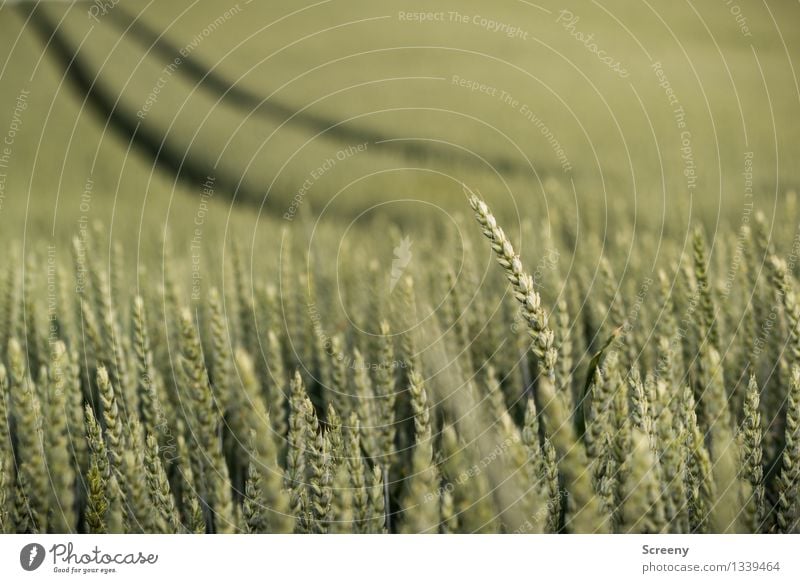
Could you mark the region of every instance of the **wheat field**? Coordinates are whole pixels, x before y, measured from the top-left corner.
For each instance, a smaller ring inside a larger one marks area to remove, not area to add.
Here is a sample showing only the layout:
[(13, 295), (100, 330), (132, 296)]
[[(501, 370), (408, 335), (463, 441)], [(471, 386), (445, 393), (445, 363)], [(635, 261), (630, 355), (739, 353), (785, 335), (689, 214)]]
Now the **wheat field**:
[[(482, 199), (470, 196), (476, 220), (458, 227), (471, 257), (495, 255), (500, 268), (486, 270), (481, 284), (478, 260), (465, 261), (460, 281), (436, 248), (412, 251), (430, 259), (410, 270), (399, 246), (391, 270), (354, 268), (343, 280), (308, 267), (288, 243), (275, 272), (251, 266), (255, 258), (234, 242), (226, 284), (199, 297), (170, 278), (174, 257), (165, 258), (165, 279), (141, 276), (137, 293), (129, 293), (124, 250), (114, 247), (106, 263), (100, 238), (91, 234), (74, 240), (71, 266), (32, 252), (19, 280), (16, 265), (7, 269), (2, 296), (2, 415), (0, 524), (5, 532), (301, 532), (305, 533), (566, 532), (797, 532), (800, 458), (800, 310), (793, 273), (797, 247), (785, 254), (774, 245), (761, 214), (727, 242), (728, 260), (738, 266), (730, 279), (709, 264), (706, 239), (698, 227), (689, 253), (678, 255), (652, 278), (641, 273), (639, 289), (616, 288), (613, 262), (603, 259), (590, 294), (588, 265), (578, 268), (585, 277), (559, 282), (560, 234), (533, 234), (554, 259), (533, 270), (534, 258), (521, 257)], [(348, 326), (328, 329), (340, 300)]]
[(431, 13), (412, 12), (405, 2), (300, 3), (92, 2), (23, 2), (0, 2), (0, 449), (0, 533), (443, 533), (800, 533), (800, 232), (796, 61), (800, 44), (794, 4), (745, 0), (737, 3), (665, 5), (609, 0), (567, 10), (558, 3), (437, 2)]

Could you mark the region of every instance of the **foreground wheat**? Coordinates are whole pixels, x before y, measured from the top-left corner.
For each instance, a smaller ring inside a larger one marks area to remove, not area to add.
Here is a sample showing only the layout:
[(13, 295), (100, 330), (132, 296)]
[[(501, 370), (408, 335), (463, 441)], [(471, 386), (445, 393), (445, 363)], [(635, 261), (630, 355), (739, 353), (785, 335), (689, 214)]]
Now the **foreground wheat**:
[[(632, 284), (617, 285), (613, 258), (574, 257), (576, 277), (547, 272), (564, 292), (557, 297), (530, 274), (484, 201), (471, 197), (476, 219), (507, 279), (490, 277), (474, 290), (476, 262), (467, 261), (459, 278), (442, 242), (415, 242), (415, 253), (437, 261), (412, 263), (401, 279), (384, 278), (370, 254), (381, 238), (370, 232), (338, 273), (333, 234), (312, 258), (319, 267), (312, 274), (298, 270), (310, 260), (295, 249), (280, 266), (255, 265), (251, 275), (237, 245), (230, 275), (200, 295), (187, 293), (180, 262), (167, 255), (163, 282), (131, 277), (116, 259), (106, 268), (92, 240), (75, 240), (73, 274), (60, 262), (53, 271), (37, 254), (10, 265), (0, 288), (0, 530), (7, 532), (283, 533), (486, 532), (522, 533), (797, 532), (800, 513), (800, 334), (794, 265), (779, 258), (762, 218), (746, 236), (741, 273), (726, 297), (701, 230), (694, 233), (692, 257), (675, 254), (653, 283), (639, 256), (630, 277), (652, 283), (653, 302)], [(481, 244), (475, 228), (464, 242), (473, 250)], [(589, 275), (596, 270), (602, 285), (593, 288)], [(143, 271), (161, 261), (145, 257)], [(333, 317), (341, 301), (346, 317)]]

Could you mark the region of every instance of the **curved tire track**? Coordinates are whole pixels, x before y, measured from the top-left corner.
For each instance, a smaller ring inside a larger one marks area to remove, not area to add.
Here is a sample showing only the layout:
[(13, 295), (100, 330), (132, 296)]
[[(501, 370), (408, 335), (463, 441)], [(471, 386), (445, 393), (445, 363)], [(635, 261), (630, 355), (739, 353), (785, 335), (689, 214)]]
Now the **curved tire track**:
[(88, 65), (74, 49), (55, 23), (47, 16), (44, 9), (37, 4), (33, 6), (21, 2), (15, 6), (25, 17), (30, 16), (29, 22), (35, 32), (55, 60), (63, 67), (67, 80), (79, 93), (120, 138), (131, 143), (162, 169), (193, 186), (202, 186), (211, 176), (220, 191), (224, 191), (232, 199), (258, 205), (265, 194), (247, 185), (237, 177), (228, 174), (209, 163), (205, 163), (189, 156), (155, 129), (141, 122), (132, 111), (124, 107), (113, 94), (100, 84)]
[[(281, 123), (290, 119), (290, 123), (335, 140), (350, 143), (376, 142), (380, 149), (396, 152), (410, 159), (451, 163), (458, 162), (475, 167), (476, 159), (461, 152), (403, 140), (398, 140), (375, 131), (346, 125), (340, 121), (306, 112), (299, 112), (294, 108), (272, 98), (266, 99), (226, 79), (223, 75), (201, 63), (192, 53), (184, 58), (179, 48), (136, 16), (129, 14), (118, 5), (105, 16), (118, 30), (129, 35), (148, 51), (152, 52), (168, 63), (180, 58), (181, 64), (178, 73), (190, 78), (197, 85), (217, 95), (222, 101)], [(529, 173), (531, 168), (504, 157), (484, 157), (499, 172), (511, 174)]]

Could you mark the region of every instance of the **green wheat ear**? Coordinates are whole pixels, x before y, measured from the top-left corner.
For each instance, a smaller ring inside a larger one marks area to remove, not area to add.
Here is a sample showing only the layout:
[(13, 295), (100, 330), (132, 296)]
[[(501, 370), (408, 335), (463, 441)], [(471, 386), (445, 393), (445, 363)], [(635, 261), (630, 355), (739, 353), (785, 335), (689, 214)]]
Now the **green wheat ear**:
[(800, 524), (800, 496), (798, 492), (800, 485), (800, 366), (796, 365), (792, 368), (791, 379), (786, 414), (785, 447), (781, 459), (781, 470), (778, 479), (778, 503), (776, 525), (778, 532), (787, 533), (796, 533)]
[(432, 439), (430, 421), (430, 414), (427, 402), (427, 393), (422, 379), (416, 371), (412, 371), (409, 377), (412, 406), (414, 412), (415, 438), (414, 450), (412, 455), (411, 476), (406, 482), (406, 490), (402, 504), (404, 509), (401, 531), (407, 533), (427, 533), (436, 532), (439, 522), (439, 494), (435, 491), (438, 481), (433, 459)]
[(77, 517), (75, 511), (75, 495), (74, 491), (76, 474), (70, 453), (70, 444), (71, 438), (67, 421), (68, 417), (67, 406), (67, 393), (69, 389), (70, 365), (64, 343), (59, 341), (52, 346), (49, 376), (49, 402), (47, 408), (47, 425), (46, 430), (48, 470), (51, 476), (51, 497), (49, 513), (52, 527), (57, 532), (74, 532), (77, 528)]
[(14, 482), (10, 465), (4, 453), (0, 455), (0, 534), (8, 534), (13, 533), (14, 526), (9, 508), (9, 495), (11, 492), (11, 486)]
[(261, 493), (262, 489), (261, 478), (255, 464), (251, 462), (248, 467), (242, 510), (242, 514), (247, 533), (264, 533), (268, 532), (268, 524), (264, 504)]
[(218, 412), (211, 389), (198, 333), (189, 310), (182, 310), (181, 315), (181, 339), (182, 367), (192, 409), (192, 432), (202, 455), (197, 464), (199, 471), (198, 473), (207, 484), (205, 494), (214, 513), (214, 525), (217, 532), (232, 532), (234, 523), (232, 495), (227, 465), (224, 459), (221, 444), (217, 436), (219, 421)]
[(329, 530), (330, 534), (346, 534), (354, 532), (354, 528), (353, 515), (354, 511), (353, 504), (353, 492), (348, 474), (346, 466), (341, 466), (336, 473), (333, 483), (333, 497)]
[(180, 533), (180, 520), (171, 488), (159, 454), (159, 446), (156, 438), (153, 434), (146, 436), (144, 466), (146, 479), (150, 498), (154, 505), (154, 523), (152, 527), (155, 532), (165, 533)]
[(248, 472), (246, 500), (250, 500), (250, 508), (245, 508), (245, 518), (249, 517), (248, 522), (255, 532), (292, 533), (295, 526), (295, 518), (292, 511), (290, 493), (285, 490), (283, 484), (283, 471), (278, 462), (280, 452), (276, 439), (276, 433), (269, 414), (260, 399), (261, 392), (252, 359), (244, 350), (238, 349), (235, 356), (236, 367), (243, 384), (244, 392), (252, 397), (248, 410), (247, 418), (249, 449), (251, 455), (248, 465)]
[(743, 407), (743, 426), (740, 433), (740, 439), (742, 454), (742, 461), (741, 478), (750, 484), (751, 495), (744, 501), (749, 530), (754, 533), (761, 531), (765, 513), (765, 493), (763, 481), (763, 449), (762, 444), (763, 430), (759, 405), (760, 391), (755, 375), (751, 372), (746, 392)]
[(700, 332), (701, 338), (707, 338), (712, 347), (719, 349), (718, 318), (712, 291), (709, 280), (707, 267), (708, 261), (705, 240), (702, 229), (698, 227), (695, 231), (693, 237), (693, 248), (694, 274), (700, 296), (700, 307), (699, 311), (701, 328)]
[(97, 454), (93, 452), (91, 456), (91, 464), (87, 478), (88, 486), (88, 498), (87, 509), (85, 517), (87, 533), (99, 534), (108, 532), (106, 521), (105, 517), (108, 509), (108, 500), (106, 496), (106, 479), (103, 475), (100, 469), (100, 464), (97, 458)]
[(118, 400), (107, 371), (104, 367), (100, 367), (97, 372), (97, 384), (102, 406), (102, 413), (105, 424), (106, 443), (112, 472), (115, 476), (123, 493), (127, 493), (127, 477), (124, 473), (122, 459), (127, 446), (123, 430), (123, 426), (118, 405)]
[(529, 332), (534, 342), (534, 351), (539, 359), (544, 375), (540, 379), (539, 391), (546, 406), (543, 410), (547, 420), (547, 431), (551, 433), (551, 438), (556, 451), (563, 457), (561, 467), (565, 474), (568, 489), (575, 502), (576, 513), (568, 521), (568, 527), (577, 532), (605, 532), (608, 527), (607, 520), (596, 496), (591, 481), (583, 468), (588, 465), (583, 447), (578, 444), (568, 413), (564, 408), (564, 399), (555, 392), (553, 378), (558, 354), (554, 346), (554, 335), (548, 324), (548, 317), (541, 305), (541, 298), (534, 288), (531, 276), (524, 272), (519, 256), (515, 252), (509, 240), (484, 202), (474, 195), (469, 200), (486, 238), (490, 240), (498, 261), (512, 285), (516, 299), (521, 304), (524, 317), (529, 326)]
[(19, 460), (17, 468), (19, 487), (27, 505), (27, 514), (30, 521), (30, 528), (35, 531), (47, 531), (48, 480), (45, 457), (42, 409), (38, 391), (26, 367), (21, 345), (13, 337), (9, 342), (7, 355), (10, 377), (11, 412), (17, 426), (17, 453)]
[(351, 481), (353, 506), (354, 532), (358, 533), (367, 532), (368, 527), (369, 501), (366, 486), (366, 468), (362, 454), (360, 439), (360, 423), (356, 414), (352, 412), (345, 430), (345, 446), (346, 464)]
[(687, 386), (684, 392), (683, 419), (685, 439), (687, 505), (690, 531), (696, 533), (704, 533), (710, 530), (710, 515), (716, 495), (715, 486), (712, 475), (712, 466), (709, 452), (706, 447), (703, 435), (698, 426), (695, 408), (694, 393), (691, 388)]
[(285, 472), (284, 473), (284, 487), (290, 494), (290, 506), (294, 517), (299, 518), (304, 511), (302, 495), (306, 487), (306, 467), (309, 455), (309, 430), (307, 425), (306, 408), (307, 397), (300, 372), (296, 372), (292, 381), (290, 391), (290, 409)]
[[(0, 433), (0, 465), (2, 465), (2, 484), (0, 484), (0, 516), (3, 521), (2, 533), (11, 532), (12, 524), (9, 512), (9, 500), (13, 500), (14, 485), (15, 481), (12, 471), (12, 452), (10, 434), (4, 429)], [(0, 362), (0, 424), (3, 428), (9, 427), (8, 396), (8, 378), (5, 366)]]
[(524, 317), (529, 326), (529, 332), (534, 342), (534, 351), (540, 360), (543, 372), (549, 376), (553, 376), (558, 354), (554, 346), (554, 335), (548, 324), (548, 317), (541, 304), (541, 297), (534, 288), (532, 277), (524, 271), (519, 257), (502, 229), (498, 225), (485, 202), (473, 195), (470, 199), (470, 203), (475, 213), (476, 218), (486, 237), (490, 240), (498, 261), (512, 285), (516, 299), (521, 304)]
[(327, 525), (331, 510), (331, 492), (333, 477), (333, 464), (328, 441), (321, 431), (315, 412), (307, 407), (306, 412), (309, 430), (309, 443), (311, 450), (309, 469), (309, 492), (311, 500), (313, 521), (311, 531), (317, 533), (327, 533)]
[(380, 467), (376, 465), (373, 468), (371, 479), (371, 483), (368, 487), (369, 509), (367, 523), (367, 532), (371, 534), (382, 534), (386, 532), (386, 524), (387, 518), (386, 513), (384, 477)]
[(130, 447), (123, 457), (123, 464), (124, 472), (128, 479), (129, 488), (126, 501), (128, 506), (126, 510), (130, 521), (128, 532), (143, 533), (153, 530), (154, 514), (150, 499), (145, 475), (142, 470), (145, 464), (145, 438), (141, 424), (138, 419), (134, 419), (129, 423)]

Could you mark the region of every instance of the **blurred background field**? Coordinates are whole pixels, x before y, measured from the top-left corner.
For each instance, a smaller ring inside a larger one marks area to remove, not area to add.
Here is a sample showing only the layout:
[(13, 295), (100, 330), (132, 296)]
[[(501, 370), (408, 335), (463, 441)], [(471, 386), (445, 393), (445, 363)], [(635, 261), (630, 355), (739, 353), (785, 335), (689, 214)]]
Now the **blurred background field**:
[(473, 227), (463, 188), (480, 193), (490, 204), (531, 266), (541, 259), (549, 244), (560, 249), (562, 282), (554, 282), (553, 300), (581, 266), (590, 289), (598, 276), (598, 257), (605, 255), (630, 290), (658, 268), (670, 268), (689, 247), (692, 226), (705, 226), (712, 260), (721, 276), (731, 268), (740, 228), (762, 211), (771, 236), (785, 247), (795, 234), (800, 95), (796, 73), (799, 6), (786, 2), (644, 3), (594, 2), (590, 4), (437, 2), (435, 7), (401, 2), (122, 2), (42, 2), (5, 2), (0, 9), (0, 137), (4, 142), (0, 206), (0, 237), (9, 243), (16, 261), (53, 243), (62, 261), (70, 261), (70, 241), (91, 227), (99, 238), (115, 244), (128, 264), (163, 270), (165, 256), (196, 259), (172, 265), (173, 276), (187, 286), (201, 271), (204, 287), (223, 280), (233, 238), (246, 252), (251, 270), (274, 268), (290, 239), (309, 267), (337, 278), (344, 264), (356, 274), (375, 261), (386, 267), (403, 236), (417, 243), (418, 261), (429, 247), (440, 259), (460, 267), (472, 252), (463, 226)]
[[(438, 20), (416, 23), (403, 14), (433, 10), (423, 3), (391, 2), (248, 3), (148, 2), (127, 0), (117, 3), (49, 2), (38, 7), (92, 74), (92, 81), (115, 101), (115, 113), (162, 137), (167, 147), (197, 166), (241, 181), (238, 194), (220, 186), (205, 223), (208, 230), (234, 219), (253, 220), (253, 210), (272, 218), (283, 215), (306, 180), (312, 179), (298, 210), (346, 220), (434, 218), (465, 210), (462, 182), (486, 196), (502, 216), (543, 216), (550, 211), (572, 224), (591, 224), (594, 232), (614, 232), (614, 221), (634, 219), (646, 229), (663, 229), (681, 239), (691, 221), (703, 221), (712, 231), (719, 220), (738, 222), (745, 201), (745, 156), (752, 151), (754, 203), (769, 217), (797, 184), (798, 88), (794, 65), (798, 49), (798, 5), (787, 2), (737, 2), (735, 12), (728, 3), (622, 3), (437, 2)], [(16, 238), (43, 229), (71, 238), (86, 182), (92, 180), (91, 216), (119, 232), (186, 220), (195, 214), (200, 187), (176, 180), (84, 98), (31, 23), (23, 3), (6, 2), (0, 10), (0, 132), (11, 126), (18, 94), (29, 91), (4, 185), (2, 236)], [(168, 59), (135, 29), (134, 19), (220, 80), (266, 101), (264, 108), (246, 108), (188, 73), (183, 62), (170, 72)], [(681, 132), (653, 63), (659, 63), (686, 117), (696, 184), (688, 188)], [(367, 136), (365, 151), (341, 159), (316, 180), (311, 174), (328, 159), (361, 143), (350, 134)], [(578, 34), (586, 35), (628, 72), (624, 79), (601, 62)], [(412, 156), (377, 140), (399, 140), (422, 153)], [(489, 20), (517, 29), (513, 38), (490, 28)], [(335, 126), (321, 131), (307, 124), (309, 116)], [(486, 85), (482, 92), (460, 86), (454, 79)], [(273, 111), (272, 104), (288, 107), (289, 114)]]

